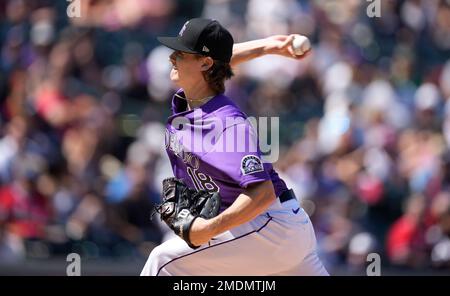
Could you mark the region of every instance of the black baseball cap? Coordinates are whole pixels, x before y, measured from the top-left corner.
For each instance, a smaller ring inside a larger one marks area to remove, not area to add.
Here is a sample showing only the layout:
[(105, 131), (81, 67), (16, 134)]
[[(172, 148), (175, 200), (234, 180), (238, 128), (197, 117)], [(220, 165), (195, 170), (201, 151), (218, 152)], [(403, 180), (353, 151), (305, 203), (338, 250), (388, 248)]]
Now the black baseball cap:
[(158, 41), (164, 45), (172, 49), (194, 54), (198, 54), (212, 57), (213, 59), (229, 63), (231, 59), (234, 41), (232, 36), (229, 31), (224, 28), (218, 21), (210, 19), (199, 18), (195, 18), (188, 21), (184, 24), (177, 37), (157, 37)]

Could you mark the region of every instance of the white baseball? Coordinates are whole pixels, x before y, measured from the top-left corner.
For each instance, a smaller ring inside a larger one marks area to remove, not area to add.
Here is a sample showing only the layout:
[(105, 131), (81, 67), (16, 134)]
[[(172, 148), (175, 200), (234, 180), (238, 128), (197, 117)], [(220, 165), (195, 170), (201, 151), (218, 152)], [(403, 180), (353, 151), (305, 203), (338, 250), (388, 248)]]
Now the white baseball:
[(302, 55), (306, 52), (311, 48), (311, 45), (309, 40), (306, 36), (300, 35), (296, 35), (298, 36), (295, 36), (292, 42), (292, 46), (293, 50), (296, 55)]

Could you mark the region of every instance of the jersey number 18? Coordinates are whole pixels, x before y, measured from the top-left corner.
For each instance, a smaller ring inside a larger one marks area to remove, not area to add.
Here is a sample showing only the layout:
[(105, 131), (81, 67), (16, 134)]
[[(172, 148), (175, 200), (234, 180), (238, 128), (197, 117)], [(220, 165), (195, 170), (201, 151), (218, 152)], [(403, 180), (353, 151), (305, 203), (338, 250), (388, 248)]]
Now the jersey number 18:
[(211, 177), (200, 172), (198, 170), (187, 167), (187, 171), (189, 175), (192, 180), (197, 191), (204, 189), (208, 191), (219, 192), (219, 188), (214, 182)]

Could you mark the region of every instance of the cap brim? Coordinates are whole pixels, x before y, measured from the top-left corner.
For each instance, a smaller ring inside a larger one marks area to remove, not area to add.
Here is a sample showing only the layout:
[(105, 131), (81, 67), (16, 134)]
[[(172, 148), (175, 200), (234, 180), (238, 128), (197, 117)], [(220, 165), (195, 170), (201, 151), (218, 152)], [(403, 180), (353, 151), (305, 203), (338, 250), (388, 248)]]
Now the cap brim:
[(172, 49), (177, 50), (184, 52), (195, 54), (199, 53), (195, 51), (190, 49), (183, 44), (179, 38), (180, 37), (157, 37), (157, 40), (161, 43), (167, 47)]

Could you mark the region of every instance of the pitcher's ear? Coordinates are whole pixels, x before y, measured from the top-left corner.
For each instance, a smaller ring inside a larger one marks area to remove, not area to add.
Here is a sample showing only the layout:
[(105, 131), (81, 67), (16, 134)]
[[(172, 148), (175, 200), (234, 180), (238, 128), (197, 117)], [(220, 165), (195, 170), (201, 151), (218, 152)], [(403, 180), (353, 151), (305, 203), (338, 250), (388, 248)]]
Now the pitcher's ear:
[(212, 58), (211, 57), (207, 57), (204, 61), (201, 67), (202, 72), (203, 71), (206, 71), (210, 69), (213, 66), (214, 62)]

